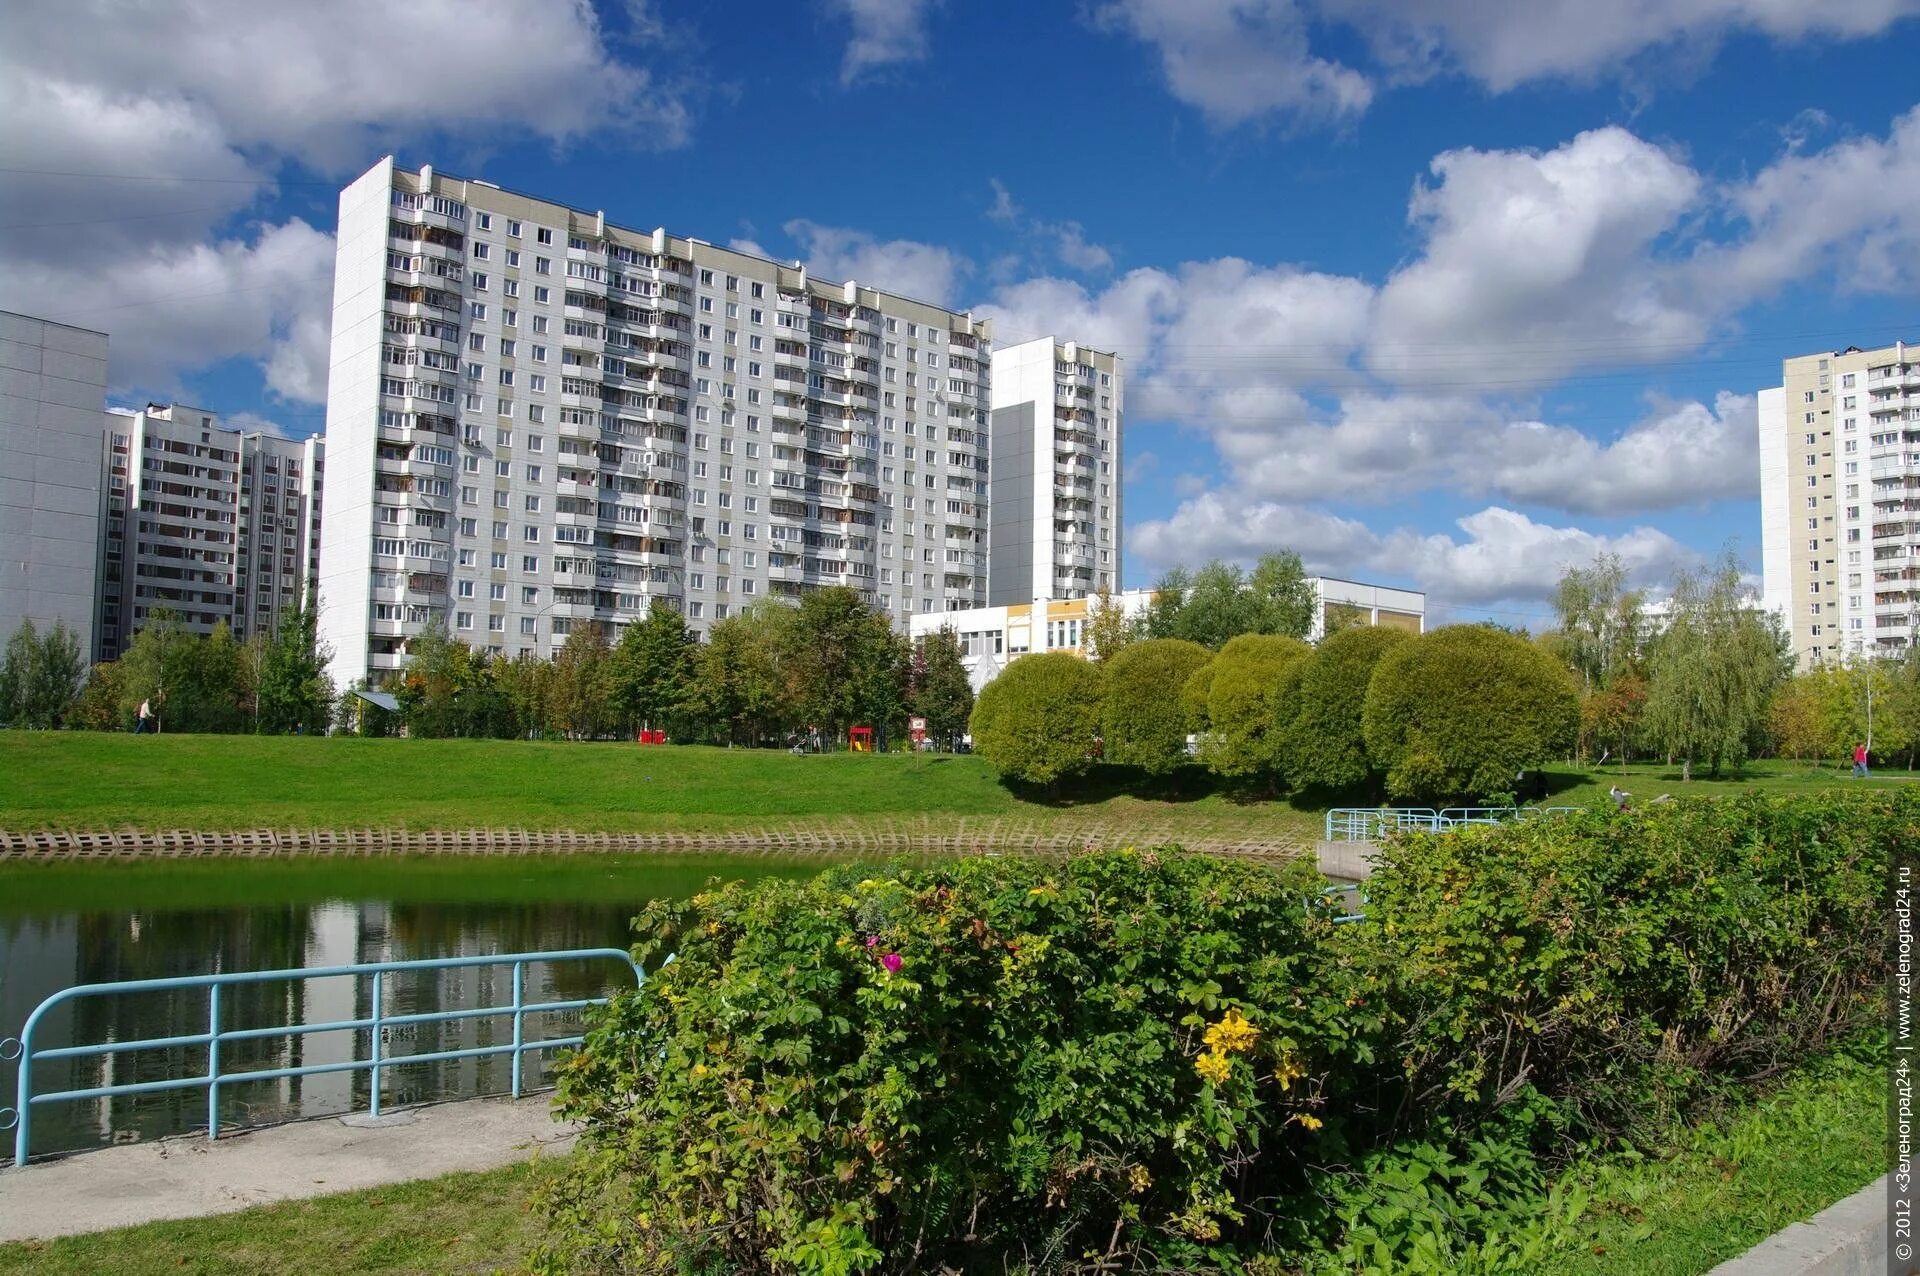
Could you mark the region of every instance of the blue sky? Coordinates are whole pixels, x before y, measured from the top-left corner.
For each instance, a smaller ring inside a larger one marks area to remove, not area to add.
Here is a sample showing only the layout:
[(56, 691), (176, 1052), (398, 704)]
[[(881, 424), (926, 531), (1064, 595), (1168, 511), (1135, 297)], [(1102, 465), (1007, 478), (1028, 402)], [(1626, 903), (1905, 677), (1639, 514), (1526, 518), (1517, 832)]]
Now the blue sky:
[(0, 305), (109, 331), (114, 401), (179, 398), (303, 436), (322, 424), (335, 191), (384, 153), (606, 212), (615, 222), (732, 243), (994, 316), (1001, 344), (1047, 331), (1117, 349), (1129, 360), (1127, 583), (1147, 584), (1170, 563), (1295, 547), (1316, 570), (1425, 588), (1441, 614), (1531, 623), (1563, 567), (1615, 551), (1649, 584), (1731, 542), (1759, 569), (1752, 394), (1790, 353), (1920, 338), (1920, 85), (1910, 68), (1920, 0), (1617, 0), (1113, 0), (1063, 5), (861, 0), (726, 5), (548, 0), (258, 7), (227, 0), (125, 13), (104, 0), (30, 0), (0, 16)]

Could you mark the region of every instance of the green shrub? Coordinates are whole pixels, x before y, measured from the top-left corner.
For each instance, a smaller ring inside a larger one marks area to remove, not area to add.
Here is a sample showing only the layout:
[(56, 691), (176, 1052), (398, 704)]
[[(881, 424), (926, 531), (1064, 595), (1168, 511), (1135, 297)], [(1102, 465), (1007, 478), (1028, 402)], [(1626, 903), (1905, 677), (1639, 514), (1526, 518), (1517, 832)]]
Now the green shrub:
[(1195, 673), (1214, 658), (1204, 646), (1181, 639), (1151, 639), (1130, 644), (1102, 665), (1106, 671), (1105, 701), (1101, 720), (1105, 760), (1119, 765), (1138, 767), (1152, 775), (1166, 775), (1189, 763), (1187, 744), (1190, 723), (1181, 703), (1181, 692)]
[(1338, 790), (1355, 787), (1378, 777), (1367, 756), (1362, 721), (1369, 685), (1378, 662), (1389, 652), (1413, 640), (1407, 632), (1377, 625), (1349, 629), (1325, 638), (1299, 670), (1299, 685), (1283, 726), (1282, 750), (1288, 782), (1296, 788), (1319, 787)]
[(1920, 792), (1686, 802), (1395, 840), (1378, 861), (1363, 922), (1339, 926), (1311, 897), (1318, 875), (1162, 852), (1098, 854), (1053, 864), (997, 857), (716, 888), (686, 903), (654, 903), (636, 921), (648, 982), (592, 1015), (585, 1047), (560, 1066), (561, 1109), (588, 1133), (546, 1202), (553, 1226), (543, 1270), (828, 1272), (1173, 1270), (1529, 1272), (1583, 1207), (1545, 1189), (1572, 1150), (1664, 1132), (1745, 1081), (1770, 1076), (1879, 1024), (1888, 962), (1879, 915), (1894, 847), (1920, 845)]
[(1067, 652), (1027, 655), (1015, 660), (979, 693), (970, 721), (974, 749), (1003, 777), (1045, 786), (1084, 771), (1092, 764), (1092, 751), (1099, 729), (1103, 679), (1098, 668)]
[(1363, 734), (1368, 758), (1385, 773), (1387, 791), (1396, 799), (1438, 802), (1451, 799), (1490, 800), (1513, 791), (1517, 774), (1569, 749), (1578, 733), (1579, 703), (1569, 673), (1537, 646), (1514, 635), (1485, 626), (1465, 625), (1439, 629), (1393, 647), (1376, 663), (1363, 708)]
[(1211, 662), (1207, 694), (1207, 729), (1201, 740), (1200, 759), (1217, 774), (1231, 779), (1278, 778), (1280, 763), (1280, 733), (1275, 729), (1279, 701), (1286, 688), (1288, 671), (1310, 657), (1311, 649), (1300, 640), (1284, 636), (1247, 634), (1231, 639)]
[(560, 1073), (561, 1111), (588, 1124), (587, 1142), (551, 1203), (558, 1226), (549, 1264), (564, 1269), (799, 1272), (1001, 1270), (1005, 1256), (1073, 1258), (1103, 1252), (1128, 1269), (1215, 1261), (1251, 1207), (1247, 1174), (1255, 1162), (1291, 1169), (1318, 1120), (1318, 1082), (1349, 1047), (1324, 1020), (1352, 1012), (1319, 992), (1338, 981), (1316, 974), (1331, 924), (1307, 904), (1316, 875), (1172, 854), (1108, 853), (1057, 864), (981, 857), (929, 869), (835, 870), (812, 881), (725, 886), (684, 903), (654, 903), (638, 920), (638, 957), (655, 972), (640, 990), (616, 998)]
[(1767, 1074), (1877, 1020), (1885, 964), (1881, 923), (1893, 847), (1920, 847), (1920, 794), (1872, 794), (1658, 803), (1633, 812), (1540, 817), (1492, 828), (1406, 838), (1385, 847), (1367, 884), (1371, 944), (1395, 983), (1400, 1026), (1390, 1052), (1402, 1061), (1417, 1103), (1430, 1109), (1454, 1099), (1480, 1104), (1528, 1085), (1572, 1103), (1590, 1128), (1615, 1132), (1679, 1114), (1718, 1080)]

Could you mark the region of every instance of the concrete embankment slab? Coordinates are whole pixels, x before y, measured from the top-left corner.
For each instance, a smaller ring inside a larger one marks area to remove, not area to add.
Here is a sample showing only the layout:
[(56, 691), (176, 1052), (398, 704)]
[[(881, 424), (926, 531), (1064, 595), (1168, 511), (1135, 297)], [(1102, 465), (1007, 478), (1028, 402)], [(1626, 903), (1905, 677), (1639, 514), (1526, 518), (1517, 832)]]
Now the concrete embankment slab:
[(167, 1219), (202, 1217), (259, 1205), (433, 1177), (450, 1172), (484, 1170), (571, 1148), (576, 1131), (552, 1119), (550, 1095), (523, 1099), (480, 1099), (405, 1110), (374, 1120), (365, 1116), (318, 1119), (221, 1136), (217, 1142), (190, 1136), (108, 1148), (0, 1172), (0, 1242), (60, 1237)]
[(1746, 1253), (1716, 1266), (1707, 1276), (1885, 1276), (1889, 1268), (1888, 1183), (1884, 1175), (1865, 1188), (1803, 1222), (1794, 1223)]

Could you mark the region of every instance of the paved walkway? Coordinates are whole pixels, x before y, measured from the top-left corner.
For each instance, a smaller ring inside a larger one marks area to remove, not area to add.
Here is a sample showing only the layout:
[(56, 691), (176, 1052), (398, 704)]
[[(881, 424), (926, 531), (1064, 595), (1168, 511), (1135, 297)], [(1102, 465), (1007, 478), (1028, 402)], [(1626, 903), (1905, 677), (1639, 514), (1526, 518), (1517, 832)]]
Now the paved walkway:
[(486, 1170), (571, 1147), (574, 1131), (552, 1120), (549, 1095), (521, 1099), (480, 1099), (405, 1110), (374, 1120), (364, 1115), (311, 1120), (229, 1135), (216, 1142), (190, 1136), (108, 1148), (0, 1172), (0, 1242), (59, 1237), (167, 1219), (201, 1217), (266, 1204), (437, 1176), (448, 1172)]

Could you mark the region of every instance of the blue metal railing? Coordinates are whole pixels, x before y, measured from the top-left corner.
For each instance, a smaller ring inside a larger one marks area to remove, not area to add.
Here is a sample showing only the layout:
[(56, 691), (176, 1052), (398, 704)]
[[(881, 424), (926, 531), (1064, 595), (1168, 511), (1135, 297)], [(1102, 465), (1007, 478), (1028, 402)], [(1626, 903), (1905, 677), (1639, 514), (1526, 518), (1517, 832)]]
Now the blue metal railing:
[[(0, 1129), (15, 1126), (14, 1166), (28, 1161), (32, 1111), (35, 1105), (200, 1087), (206, 1088), (208, 1138), (218, 1138), (221, 1085), (348, 1071), (371, 1071), (369, 1112), (376, 1117), (381, 1113), (383, 1071), (408, 1065), (507, 1054), (511, 1055), (511, 1093), (519, 1098), (524, 1090), (523, 1059), (530, 1052), (579, 1046), (582, 1035), (526, 1039), (526, 1016), (605, 1004), (605, 997), (530, 1003), (525, 1000), (525, 969), (530, 965), (578, 961), (618, 961), (639, 985), (645, 976), (626, 951), (613, 948), (592, 948), (245, 972), (125, 981), (75, 986), (50, 995), (29, 1014), (18, 1039), (0, 1043), (0, 1059), (19, 1059), (16, 1108), (0, 1110)], [(208, 989), (207, 1030), (200, 1033), (35, 1050), (35, 1029), (52, 1009), (80, 998), (197, 988)], [(371, 1014), (361, 1018), (267, 1027), (224, 1027), (221, 989), (234, 985), (369, 976)], [(144, 1050), (202, 1046), (208, 1051), (204, 1074), (39, 1093), (33, 1090), (35, 1062), (101, 1056)], [(510, 1003), (455, 1010), (390, 1015), (384, 1012), (385, 976), (399, 972), (441, 971), (486, 966), (512, 968)], [(326, 1063), (236, 1071), (221, 1070), (221, 1043), (369, 1030), (368, 1057)], [(511, 1016), (511, 1041), (502, 1044), (393, 1056), (384, 1052), (383, 1028), (450, 1022)]]
[(1572, 813), (1582, 808), (1567, 806), (1529, 807), (1383, 808), (1334, 808), (1326, 812), (1324, 840), (1334, 842), (1375, 841), (1392, 832), (1407, 831), (1442, 832), (1474, 825), (1491, 825), (1534, 816)]

